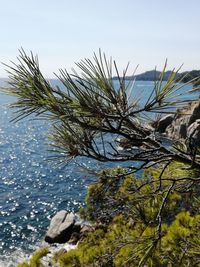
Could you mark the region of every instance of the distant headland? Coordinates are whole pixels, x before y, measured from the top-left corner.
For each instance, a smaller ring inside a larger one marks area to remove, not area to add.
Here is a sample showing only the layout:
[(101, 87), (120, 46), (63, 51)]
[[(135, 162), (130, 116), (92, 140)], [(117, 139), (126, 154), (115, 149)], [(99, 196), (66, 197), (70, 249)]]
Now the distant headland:
[[(181, 81), (184, 83), (186, 83), (190, 81), (196, 85), (199, 85), (200, 83), (200, 70), (193, 70), (191, 71), (187, 71), (180, 73), (177, 74), (177, 80)], [(138, 81), (153, 81), (158, 80), (161, 73), (160, 71), (152, 70), (151, 71), (147, 71), (143, 73), (134, 76), (134, 78)], [(163, 80), (166, 81), (167, 81), (172, 71), (168, 70), (170, 71), (166, 71), (164, 74)], [(129, 80), (133, 79), (133, 76), (126, 76), (126, 79)], [(117, 77), (113, 77), (114, 80), (118, 79)], [(193, 80), (195, 81), (192, 81)]]
[[(182, 81), (180, 82), (186, 83), (191, 81), (192, 84), (196, 86), (200, 85), (200, 70), (193, 70), (191, 71), (187, 71), (179, 73), (177, 73), (176, 78), (178, 82)], [(134, 76), (126, 76), (125, 79), (127, 80), (131, 80), (134, 78), (138, 81), (152, 81), (159, 80), (159, 78), (162, 72), (160, 71), (154, 70), (150, 70)], [(169, 70), (165, 72), (163, 77), (163, 81), (167, 81), (172, 71), (170, 70)], [(9, 78), (7, 77), (5, 78), (1, 77), (0, 80), (1, 83), (5, 82), (5, 83), (9, 81)], [(114, 75), (113, 80), (118, 80), (118, 77)], [(50, 80), (54, 80), (52, 77)]]

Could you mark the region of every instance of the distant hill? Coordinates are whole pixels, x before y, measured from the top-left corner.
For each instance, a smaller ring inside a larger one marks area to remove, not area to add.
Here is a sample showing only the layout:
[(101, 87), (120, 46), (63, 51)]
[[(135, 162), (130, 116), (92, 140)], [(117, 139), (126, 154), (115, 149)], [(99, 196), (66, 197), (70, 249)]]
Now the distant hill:
[[(199, 77), (199, 79), (198, 79), (193, 82), (191, 82), (195, 85), (200, 85), (200, 70), (195, 70), (191, 71), (188, 71), (180, 73), (177, 76), (177, 80), (183, 79), (182, 80), (182, 82), (185, 83), (190, 81), (194, 79), (195, 78)], [(147, 71), (143, 73), (134, 76), (134, 78), (138, 81), (153, 81), (158, 80), (161, 73), (160, 71), (150, 70), (152, 71)], [(165, 81), (168, 79), (171, 72), (170, 70), (165, 72), (163, 79)], [(126, 76), (126, 79), (129, 80), (133, 79), (133, 76)], [(113, 77), (114, 80), (119, 78), (117, 78), (117, 77)]]
[[(178, 74), (177, 76), (177, 80), (180, 81), (180, 80), (184, 83), (191, 81), (191, 83), (195, 86), (199, 86), (200, 84), (200, 70), (194, 70), (190, 71), (186, 71)], [(158, 80), (161, 73), (160, 71), (150, 70), (152, 71), (147, 71), (143, 73), (134, 76), (134, 78), (138, 81), (153, 81)], [(166, 81), (171, 73), (171, 71), (169, 70), (164, 73), (164, 75), (163, 80)], [(1, 86), (6, 83), (9, 79), (7, 78), (0, 78), (0, 82)], [(126, 76), (126, 80), (132, 80), (133, 78), (133, 76)], [(113, 80), (117, 80), (119, 78), (117, 77), (113, 77)], [(53, 78), (52, 80), (54, 80)]]
[[(143, 73), (136, 75), (134, 77), (137, 81), (151, 81), (158, 80), (161, 73), (160, 71), (150, 70), (152, 71), (147, 71)], [(164, 75), (164, 76), (163, 80), (167, 80), (171, 72), (172, 71), (166, 71)], [(129, 80), (133, 79), (133, 77), (134, 76), (126, 76), (126, 79)], [(119, 78), (117, 78), (117, 77), (113, 77), (114, 80)]]
[[(153, 81), (159, 79), (159, 77), (161, 73), (160, 71), (150, 70), (152, 71), (147, 71), (141, 74), (135, 76), (136, 80), (149, 81)], [(166, 71), (164, 75), (163, 80), (167, 80), (171, 72), (172, 71)]]
[(191, 81), (194, 86), (199, 86), (200, 84), (200, 70), (193, 70), (189, 72), (184, 72), (179, 75), (179, 79), (182, 79), (182, 82), (185, 83), (189, 82)]

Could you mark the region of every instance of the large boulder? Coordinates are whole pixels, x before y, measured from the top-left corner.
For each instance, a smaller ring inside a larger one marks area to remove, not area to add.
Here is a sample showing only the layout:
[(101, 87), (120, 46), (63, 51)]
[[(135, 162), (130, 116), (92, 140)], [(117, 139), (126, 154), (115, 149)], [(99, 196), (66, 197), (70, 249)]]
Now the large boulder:
[(189, 125), (189, 116), (184, 115), (181, 117), (176, 117), (172, 122), (166, 129), (165, 132), (169, 138), (176, 139), (185, 139), (187, 136), (187, 129)]
[[(177, 110), (177, 114), (174, 117), (171, 123), (167, 126), (165, 130), (165, 134), (170, 138), (178, 140), (179, 139), (183, 139), (187, 138), (188, 134), (188, 129), (193, 123), (199, 119), (200, 119), (200, 100), (196, 100), (198, 101), (192, 101), (189, 103), (184, 108), (180, 109)], [(161, 126), (162, 130), (164, 129)], [(165, 121), (164, 117), (163, 120)], [(169, 120), (171, 119), (170, 117)]]
[(172, 114), (168, 115), (167, 115), (160, 119), (154, 126), (155, 127), (157, 132), (162, 133), (164, 133), (167, 127), (173, 122), (174, 116), (175, 115), (170, 115)]
[(72, 213), (68, 213), (67, 211), (63, 210), (62, 210), (58, 212), (51, 220), (49, 228), (45, 237), (45, 241), (49, 243), (64, 243), (68, 241), (71, 237), (73, 230), (73, 229), (75, 222), (75, 215)]

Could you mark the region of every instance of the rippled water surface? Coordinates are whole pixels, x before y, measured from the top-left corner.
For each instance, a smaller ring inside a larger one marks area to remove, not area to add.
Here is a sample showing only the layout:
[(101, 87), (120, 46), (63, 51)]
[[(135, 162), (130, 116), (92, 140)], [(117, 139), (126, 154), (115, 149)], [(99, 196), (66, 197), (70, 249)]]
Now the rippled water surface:
[(60, 168), (47, 161), (49, 154), (47, 151), (47, 132), (49, 125), (45, 122), (33, 120), (31, 121), (26, 120), (16, 123), (11, 123), (12, 113), (6, 104), (11, 100), (7, 97), (1, 95), (0, 106), (0, 165), (1, 169), (0, 174), (0, 267), (7, 265), (2, 263), (6, 256), (13, 257), (19, 256), (21, 251), (25, 252), (33, 248), (34, 246), (44, 235), (48, 225), (50, 216), (60, 209), (65, 209), (77, 211), (84, 200), (86, 191), (86, 186), (92, 178), (80, 171), (75, 162), (69, 164), (68, 166)]
[[(0, 266), (6, 266), (6, 257), (13, 258), (19, 257), (34, 247), (43, 237), (49, 223), (49, 218), (57, 211), (63, 209), (78, 211), (84, 200), (86, 192), (86, 188), (93, 178), (80, 170), (74, 161), (65, 167), (59, 168), (53, 165), (47, 161), (49, 154), (47, 150), (47, 132), (50, 126), (46, 122), (34, 120), (26, 120), (11, 124), (12, 112), (6, 104), (14, 100), (1, 94), (0, 99), (0, 165), (1, 169), (0, 174)], [(150, 82), (138, 82), (138, 91), (141, 88), (151, 88), (154, 84)], [(87, 159), (86, 164), (92, 164)]]

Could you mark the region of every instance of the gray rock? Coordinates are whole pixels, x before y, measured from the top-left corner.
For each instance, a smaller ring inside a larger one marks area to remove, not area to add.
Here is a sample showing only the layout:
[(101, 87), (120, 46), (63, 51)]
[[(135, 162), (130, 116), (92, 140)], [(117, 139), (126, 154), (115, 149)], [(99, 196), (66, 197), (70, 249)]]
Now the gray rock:
[(165, 116), (158, 121), (160, 122), (158, 122), (156, 127), (156, 131), (160, 133), (164, 133), (166, 129), (172, 122), (174, 118), (174, 115), (167, 115)]
[(176, 139), (186, 139), (188, 136), (188, 131), (191, 125), (200, 118), (200, 100), (196, 101), (192, 101), (185, 107), (177, 110), (177, 114), (175, 115), (173, 120), (167, 127), (165, 131), (165, 133), (169, 138)]
[(45, 237), (45, 241), (49, 243), (63, 243), (67, 242), (70, 238), (72, 234), (73, 230), (73, 227), (75, 223), (75, 215), (72, 213), (68, 213), (67, 211), (63, 210), (62, 210), (58, 212), (51, 220), (49, 228)]
[(190, 117), (189, 121), (189, 125), (190, 125), (197, 120), (200, 119), (200, 101), (195, 101), (195, 103), (192, 107), (192, 115)]
[(181, 118), (180, 120), (175, 120), (171, 125), (167, 127), (165, 132), (167, 135), (169, 137), (173, 139), (185, 139), (187, 136), (187, 127), (188, 123), (184, 122)]
[(82, 234), (89, 232), (94, 232), (95, 231), (95, 227), (91, 225), (83, 225), (80, 231), (81, 235)]
[(69, 241), (67, 242), (72, 245), (76, 245), (80, 239), (80, 232), (73, 232)]
[(200, 148), (200, 119), (197, 119), (196, 121), (191, 124), (188, 128), (187, 135), (187, 140), (188, 142), (187, 141), (190, 150), (192, 151), (198, 148), (199, 146)]

